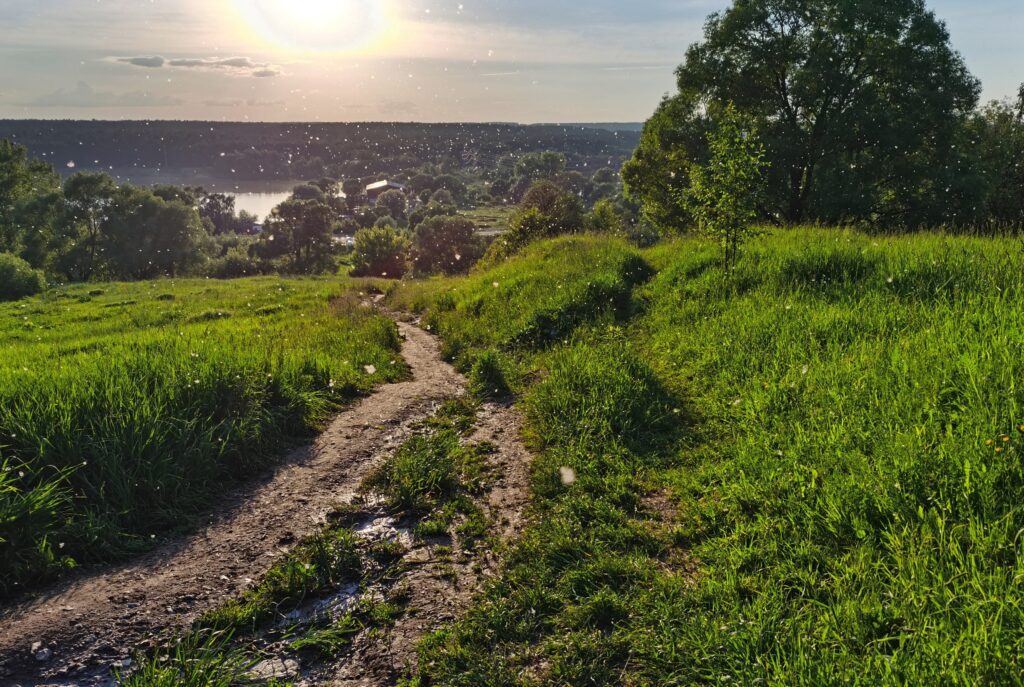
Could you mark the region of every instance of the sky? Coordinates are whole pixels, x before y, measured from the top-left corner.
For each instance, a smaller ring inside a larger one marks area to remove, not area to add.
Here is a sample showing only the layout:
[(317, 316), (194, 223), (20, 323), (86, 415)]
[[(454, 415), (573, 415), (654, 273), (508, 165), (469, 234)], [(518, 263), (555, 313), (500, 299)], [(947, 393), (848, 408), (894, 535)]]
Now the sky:
[[(673, 71), (690, 43), (699, 40), (706, 15), (726, 8), (726, 0), (0, 0), (0, 118), (185, 119), (246, 121), (418, 121), (629, 122), (646, 120), (664, 94), (674, 90)], [(1010, 97), (1024, 78), (1024, 3), (1019, 0), (930, 0), (930, 5), (948, 24), (954, 44), (982, 82), (984, 100)]]

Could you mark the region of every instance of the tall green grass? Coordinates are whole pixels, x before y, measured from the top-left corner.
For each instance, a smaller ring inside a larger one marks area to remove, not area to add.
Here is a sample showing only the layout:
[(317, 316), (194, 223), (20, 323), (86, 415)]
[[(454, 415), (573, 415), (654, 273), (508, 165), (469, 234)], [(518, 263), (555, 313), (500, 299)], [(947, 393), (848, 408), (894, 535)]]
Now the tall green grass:
[[(639, 255), (623, 242), (594, 237), (569, 237), (545, 242), (529, 247), (523, 259), (465, 279), (432, 280), (407, 284), (390, 293), (391, 302), (398, 307), (425, 313), (424, 325), (442, 336), (445, 354), (468, 372), (483, 352), (489, 350), (502, 353), (506, 359), (558, 344), (568, 339), (578, 328), (599, 323), (612, 324), (630, 317), (632, 304), (630, 296), (634, 285), (650, 277), (649, 270)], [(491, 366), (500, 366), (500, 362), (492, 359)]]
[[(773, 684), (1020, 684), (1024, 642), (1019, 533), (1024, 529), (1024, 387), (1024, 277), (1019, 240), (976, 240), (925, 235), (881, 240), (841, 231), (807, 230), (769, 236), (751, 246), (742, 266), (743, 295), (726, 301), (716, 295), (714, 270), (683, 279), (707, 258), (708, 249), (686, 242), (659, 249), (660, 275), (644, 290), (651, 312), (637, 332), (664, 379), (691, 398), (706, 418), (699, 444), (683, 452), (685, 466), (666, 475), (684, 513), (676, 543), (693, 551), (702, 561), (701, 581), (691, 593), (656, 588), (642, 603), (678, 620), (632, 636), (649, 678), (672, 674), (679, 684), (708, 681), (713, 674)], [(670, 665), (661, 659), (666, 641), (687, 660)]]
[(271, 463), (286, 444), (308, 435), (340, 405), (382, 381), (398, 379), (405, 371), (398, 355), (400, 341), (393, 324), (361, 307), (336, 281), (253, 279), (222, 283), (203, 281), (170, 281), (68, 287), (0, 308), (0, 595), (18, 592), (28, 582), (40, 582), (76, 564), (114, 560), (149, 546), (156, 535), (186, 529), (223, 489), (225, 481), (243, 479)]
[(624, 317), (592, 316), (550, 342), (518, 339), (508, 321), (527, 322), (548, 308), (543, 287), (516, 302), (511, 316), (488, 307), (490, 282), (547, 280), (564, 255), (576, 293), (602, 269), (594, 256), (636, 255), (615, 242), (545, 242), (491, 274), (418, 290), (428, 318), (471, 359), (473, 352), (516, 340), (526, 374), (520, 387), (538, 457), (533, 469), (540, 516), (468, 618), (426, 641), (415, 684), (486, 685), (567, 684), (646, 685), (756, 684), (777, 685), (878, 684), (1008, 685), (1024, 683), (1024, 611), (1022, 603), (1024, 504), (1024, 258), (1022, 242), (923, 235), (881, 239), (835, 229), (769, 231), (748, 246), (730, 287), (725, 288), (716, 247), (692, 238), (664, 244), (640, 254), (656, 275), (629, 283)]

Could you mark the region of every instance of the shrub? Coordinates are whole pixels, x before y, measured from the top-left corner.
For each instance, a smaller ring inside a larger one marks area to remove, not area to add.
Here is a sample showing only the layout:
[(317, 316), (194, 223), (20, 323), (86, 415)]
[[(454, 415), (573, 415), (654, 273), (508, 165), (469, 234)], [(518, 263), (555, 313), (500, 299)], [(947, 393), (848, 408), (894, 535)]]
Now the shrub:
[(223, 257), (210, 261), (204, 270), (206, 275), (218, 279), (230, 279), (268, 274), (271, 270), (267, 263), (255, 257), (250, 256), (245, 248), (239, 246), (230, 248)]
[(566, 192), (551, 182), (539, 182), (531, 187), (523, 197), (519, 208), (509, 221), (508, 231), (490, 246), (481, 261), (481, 268), (488, 269), (495, 266), (533, 242), (565, 234), (577, 233), (584, 228), (584, 212), (580, 198)]
[(24, 260), (14, 255), (7, 253), (0, 253), (0, 301), (7, 300), (14, 300), (39, 293), (46, 288), (46, 282), (42, 272), (33, 268)]
[(358, 231), (356, 235), (353, 259), (353, 276), (366, 276), (399, 278), (405, 273), (410, 245), (410, 241), (392, 228), (383, 227)]

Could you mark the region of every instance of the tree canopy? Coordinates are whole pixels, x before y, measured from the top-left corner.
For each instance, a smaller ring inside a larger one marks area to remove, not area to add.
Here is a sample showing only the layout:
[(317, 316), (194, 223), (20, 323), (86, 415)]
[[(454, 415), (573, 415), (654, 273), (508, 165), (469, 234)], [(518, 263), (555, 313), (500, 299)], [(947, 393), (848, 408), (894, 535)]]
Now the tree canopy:
[(682, 204), (680, 191), (687, 187), (686, 164), (708, 158), (709, 107), (733, 102), (742, 113), (753, 117), (764, 142), (770, 167), (763, 215), (791, 223), (812, 220), (834, 223), (866, 222), (903, 227), (972, 220), (977, 216), (982, 188), (975, 178), (964, 123), (978, 105), (979, 84), (950, 45), (948, 30), (920, 0), (736, 0), (728, 10), (707, 19), (703, 41), (692, 45), (677, 72), (678, 94), (666, 99), (646, 126), (638, 150), (623, 171), (627, 187), (652, 220), (679, 226), (691, 219)]

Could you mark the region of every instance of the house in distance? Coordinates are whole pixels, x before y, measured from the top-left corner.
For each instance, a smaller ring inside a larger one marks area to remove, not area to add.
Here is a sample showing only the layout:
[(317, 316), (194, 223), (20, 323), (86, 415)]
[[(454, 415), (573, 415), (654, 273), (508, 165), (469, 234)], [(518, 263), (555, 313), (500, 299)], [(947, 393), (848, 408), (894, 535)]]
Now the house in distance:
[(405, 186), (396, 182), (388, 180), (383, 180), (367, 185), (365, 189), (365, 195), (370, 205), (375, 204), (379, 196), (386, 191), (393, 190), (405, 191)]

